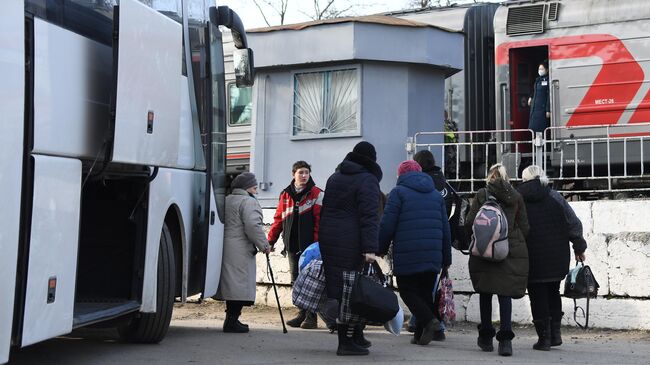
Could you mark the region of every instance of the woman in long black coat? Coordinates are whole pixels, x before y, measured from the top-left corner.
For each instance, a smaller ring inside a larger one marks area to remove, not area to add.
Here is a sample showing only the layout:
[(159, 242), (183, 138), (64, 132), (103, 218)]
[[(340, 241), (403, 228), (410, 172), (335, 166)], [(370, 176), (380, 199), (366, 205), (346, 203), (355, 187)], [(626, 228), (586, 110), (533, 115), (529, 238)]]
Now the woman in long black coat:
[(538, 72), (539, 76), (535, 80), (533, 92), (531, 98), (529, 98), (528, 103), (530, 107), (529, 126), (528, 128), (536, 132), (543, 132), (549, 126), (550, 112), (550, 93), (548, 71), (548, 66), (544, 63), (540, 63), (538, 66)]
[[(327, 294), (329, 298), (341, 301), (343, 288), (343, 271), (359, 271), (364, 260), (373, 261), (378, 250), (378, 219), (380, 196), (379, 182), (382, 177), (382, 170), (376, 162), (376, 152), (374, 146), (367, 142), (359, 142), (345, 158), (327, 182), (321, 212), (319, 235), (320, 247), (326, 279)], [(370, 344), (363, 338), (362, 327), (358, 324), (341, 323), (337, 325), (339, 342), (337, 355), (366, 355)]]
[(547, 186), (548, 180), (542, 168), (535, 165), (526, 168), (521, 175), (524, 181), (518, 188), (525, 201), (530, 230), (527, 240), (527, 244), (529, 255), (529, 274), (527, 287), (530, 301), (534, 324), (539, 338), (533, 348), (539, 350), (549, 350), (551, 346), (558, 346), (562, 344), (560, 329), (563, 313), (559, 290), (560, 282), (568, 273), (570, 260), (569, 241), (573, 242), (573, 248), (576, 260), (584, 260), (584, 253), (587, 247), (586, 241), (583, 237), (582, 224), (566, 200), (556, 191)]

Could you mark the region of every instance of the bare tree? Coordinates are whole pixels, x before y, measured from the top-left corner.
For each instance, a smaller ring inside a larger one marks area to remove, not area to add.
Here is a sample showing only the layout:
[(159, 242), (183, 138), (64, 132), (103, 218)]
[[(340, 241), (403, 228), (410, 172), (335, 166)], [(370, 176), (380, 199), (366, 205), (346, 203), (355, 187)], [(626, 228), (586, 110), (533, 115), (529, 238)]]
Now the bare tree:
[(307, 13), (303, 12), (303, 14), (309, 17), (313, 20), (318, 20), (335, 18), (343, 16), (355, 7), (355, 5), (350, 3), (342, 7), (337, 7), (336, 0), (313, 0), (313, 13)]
[(284, 24), (286, 14), (289, 0), (252, 0), (254, 4), (258, 9), (268, 27), (271, 26), (264, 9), (261, 4), (265, 4), (265, 7), (269, 8), (279, 16), (280, 20), (280, 25)]

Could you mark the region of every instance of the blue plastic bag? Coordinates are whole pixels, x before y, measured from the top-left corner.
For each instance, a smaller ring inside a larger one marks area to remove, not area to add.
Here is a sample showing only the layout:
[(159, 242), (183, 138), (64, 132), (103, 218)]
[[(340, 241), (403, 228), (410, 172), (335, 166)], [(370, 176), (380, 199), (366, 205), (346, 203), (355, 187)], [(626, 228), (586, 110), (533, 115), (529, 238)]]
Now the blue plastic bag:
[(314, 242), (303, 251), (299, 259), (299, 270), (300, 272), (313, 260), (315, 259), (322, 260), (320, 252), (319, 244), (318, 242)]

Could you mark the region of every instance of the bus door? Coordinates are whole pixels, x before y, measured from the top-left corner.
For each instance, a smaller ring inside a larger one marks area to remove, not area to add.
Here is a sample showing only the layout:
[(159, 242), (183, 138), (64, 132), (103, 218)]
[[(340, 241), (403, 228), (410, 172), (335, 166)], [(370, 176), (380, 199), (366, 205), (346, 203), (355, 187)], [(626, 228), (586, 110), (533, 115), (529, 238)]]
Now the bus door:
[[(548, 46), (533, 47), (515, 48), (510, 50), (509, 59), (511, 113), (510, 128), (515, 129), (527, 129), (529, 124), (530, 107), (528, 104), (528, 100), (532, 95), (535, 80), (538, 75), (538, 64), (542, 62), (547, 62), (548, 58)], [(518, 132), (513, 136), (515, 140), (529, 140), (531, 136), (525, 132)], [(531, 152), (531, 147), (529, 144), (519, 145), (519, 152)]]
[(205, 75), (208, 82), (207, 99), (207, 122), (206, 161), (208, 178), (206, 180), (206, 207), (209, 207), (207, 220), (208, 224), (207, 231), (208, 237), (204, 241), (204, 253), (200, 256), (206, 259), (205, 265), (204, 284), (202, 290), (204, 298), (213, 296), (217, 291), (220, 278), (223, 247), (223, 240), (225, 216), (226, 174), (226, 108), (224, 62), (222, 38), (216, 19), (211, 19), (207, 24), (205, 37), (206, 41), (205, 64), (208, 71)]
[(3, 1), (3, 9), (0, 13), (0, 82), (0, 114), (2, 118), (0, 125), (0, 145), (2, 149), (0, 156), (0, 200), (2, 204), (0, 211), (0, 350), (0, 364), (8, 361), (11, 339), (16, 283), (16, 271), (20, 221), (22, 173), (24, 142), (24, 90), (25, 70), (24, 31), (25, 27), (24, 4), (22, 0)]

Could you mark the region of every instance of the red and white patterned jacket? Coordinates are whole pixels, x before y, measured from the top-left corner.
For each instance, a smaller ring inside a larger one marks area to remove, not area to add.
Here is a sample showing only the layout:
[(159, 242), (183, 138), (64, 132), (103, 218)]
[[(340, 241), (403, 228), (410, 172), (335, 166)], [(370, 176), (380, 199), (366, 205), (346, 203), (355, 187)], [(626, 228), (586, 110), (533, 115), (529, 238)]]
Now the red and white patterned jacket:
[[(276, 243), (281, 233), (285, 247), (285, 251), (296, 253), (300, 252), (307, 248), (311, 243), (318, 241), (318, 234), (320, 219), (320, 215), (324, 193), (320, 188), (316, 187), (311, 177), (305, 188), (306, 192), (300, 196), (300, 200), (296, 203), (296, 194), (293, 188), (293, 182), (281, 193), (274, 217), (274, 221), (268, 235), (268, 240), (272, 245)], [(298, 225), (297, 229), (293, 228), (294, 223)]]

